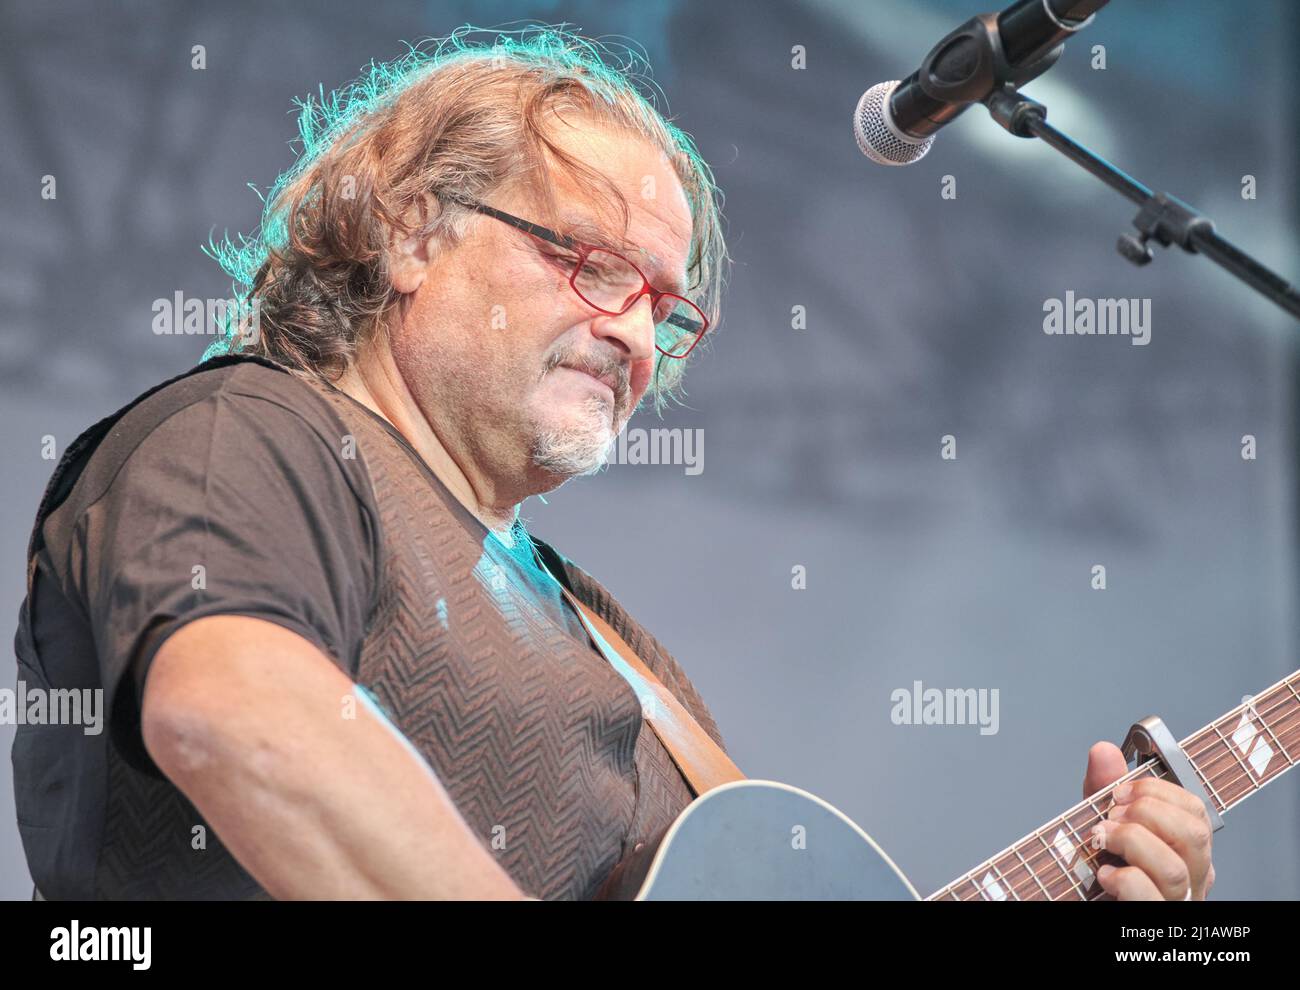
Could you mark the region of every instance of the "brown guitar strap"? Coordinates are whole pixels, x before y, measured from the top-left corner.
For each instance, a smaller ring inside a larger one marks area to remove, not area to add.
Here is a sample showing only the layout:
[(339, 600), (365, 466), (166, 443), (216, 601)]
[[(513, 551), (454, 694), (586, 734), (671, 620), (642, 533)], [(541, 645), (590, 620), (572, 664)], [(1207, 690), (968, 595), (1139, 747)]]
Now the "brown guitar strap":
[(722, 784), (746, 778), (741, 771), (675, 696), (656, 676), (607, 622), (560, 583), (561, 591), (575, 608), (592, 638), (611, 665), (631, 686), (640, 700), (644, 716), (682, 773), (696, 797)]

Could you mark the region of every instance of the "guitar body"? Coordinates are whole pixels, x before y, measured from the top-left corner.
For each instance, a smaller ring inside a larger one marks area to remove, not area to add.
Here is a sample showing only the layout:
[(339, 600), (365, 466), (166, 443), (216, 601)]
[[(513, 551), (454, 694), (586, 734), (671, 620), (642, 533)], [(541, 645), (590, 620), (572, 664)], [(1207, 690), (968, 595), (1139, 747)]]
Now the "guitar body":
[(842, 812), (806, 791), (780, 783), (758, 780), (742, 780), (716, 787), (691, 803), (659, 840), (624, 861), (605, 889), (604, 897), (629, 897), (633, 891), (638, 900), (920, 900), (915, 889), (872, 839)]

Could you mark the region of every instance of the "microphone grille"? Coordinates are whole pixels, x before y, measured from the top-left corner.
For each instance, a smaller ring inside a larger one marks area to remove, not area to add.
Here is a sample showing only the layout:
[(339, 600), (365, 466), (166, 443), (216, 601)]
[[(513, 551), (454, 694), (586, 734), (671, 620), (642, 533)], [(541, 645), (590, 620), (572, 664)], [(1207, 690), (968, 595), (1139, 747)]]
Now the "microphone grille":
[(888, 102), (899, 80), (877, 83), (861, 96), (854, 113), (854, 132), (858, 146), (864, 155), (876, 162), (885, 165), (908, 165), (923, 158), (933, 143), (933, 137), (916, 139), (902, 133), (895, 127), (889, 117)]

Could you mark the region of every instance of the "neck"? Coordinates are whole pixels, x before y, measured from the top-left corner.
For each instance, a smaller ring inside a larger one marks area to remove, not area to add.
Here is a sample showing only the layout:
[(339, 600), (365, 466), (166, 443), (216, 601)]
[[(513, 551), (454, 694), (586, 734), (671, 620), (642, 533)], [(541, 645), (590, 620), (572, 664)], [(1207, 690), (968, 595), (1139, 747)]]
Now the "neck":
[(406, 440), (431, 470), (461, 504), (491, 530), (501, 536), (508, 533), (517, 518), (520, 501), (501, 491), (485, 473), (478, 471), (467, 456), (456, 456), (421, 410), (386, 347), (378, 346), (363, 349), (336, 384), (339, 389), (390, 423)]
[[(1105, 850), (1093, 851), (1088, 840), (1089, 830), (1113, 807), (1112, 791), (1120, 782), (1149, 776), (1166, 778), (1169, 772), (1157, 759), (1146, 762), (999, 854), (931, 895), (927, 900), (1097, 900), (1104, 892), (1094, 883), (1095, 871), (1102, 864), (1123, 865), (1122, 861)], [(1300, 755), (1300, 670), (1178, 743), (1216, 811), (1223, 814), (1294, 766)]]

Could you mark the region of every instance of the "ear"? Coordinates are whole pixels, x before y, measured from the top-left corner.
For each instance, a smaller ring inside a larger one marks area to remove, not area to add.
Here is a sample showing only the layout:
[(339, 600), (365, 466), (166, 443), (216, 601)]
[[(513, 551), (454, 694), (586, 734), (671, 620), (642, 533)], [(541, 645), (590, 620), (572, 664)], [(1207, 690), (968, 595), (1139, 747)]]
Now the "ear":
[(399, 240), (390, 258), (390, 276), (393, 287), (399, 292), (405, 294), (414, 293), (425, 280), (434, 238), (411, 235)]
[[(415, 292), (426, 279), (427, 267), (434, 254), (434, 239), (427, 236), (423, 237), (413, 234), (397, 240), (390, 260), (390, 276), (393, 287), (399, 292), (406, 294)], [(436, 198), (426, 197), (419, 200), (408, 209), (405, 219), (409, 230), (425, 223), (430, 215), (436, 216), (441, 208)]]

